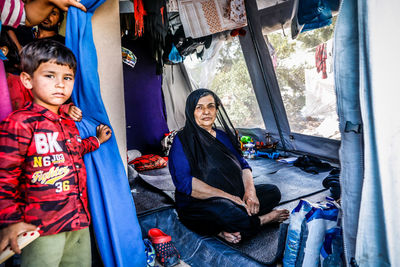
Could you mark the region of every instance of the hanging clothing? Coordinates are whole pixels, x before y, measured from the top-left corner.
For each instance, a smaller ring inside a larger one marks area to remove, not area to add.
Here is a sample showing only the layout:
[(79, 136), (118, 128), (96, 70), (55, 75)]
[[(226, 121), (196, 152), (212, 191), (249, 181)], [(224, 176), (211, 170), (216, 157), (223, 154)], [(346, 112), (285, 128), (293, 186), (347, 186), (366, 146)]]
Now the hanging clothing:
[(137, 37), (141, 37), (143, 35), (144, 29), (144, 16), (148, 14), (146, 12), (144, 9), (142, 0), (134, 0), (134, 8), (135, 26), (135, 34)]
[[(183, 25), (186, 37), (198, 38), (216, 33), (245, 27), (247, 24), (247, 18), (243, 3), (237, 0), (234, 1), (226, 0), (204, 1), (202, 0), (188, 0), (184, 1), (178, 1), (180, 17)], [(229, 5), (231, 12), (224, 12)], [(236, 7), (240, 7), (238, 11), (232, 10)]]
[(155, 74), (156, 61), (152, 58), (150, 49), (147, 43), (142, 40), (137, 40), (133, 41), (126, 37), (122, 39), (122, 45), (126, 48), (134, 52), (137, 58), (135, 69), (123, 63), (124, 93), (125, 106), (130, 108), (125, 108), (125, 113), (127, 129), (126, 131), (127, 141), (127, 149), (130, 150), (134, 149), (138, 150), (143, 154), (159, 154), (162, 150), (161, 141), (165, 133), (169, 133), (166, 117), (164, 99), (162, 91), (162, 77)]
[(317, 72), (322, 72), (322, 79), (326, 79), (327, 77), (327, 70), (326, 66), (327, 54), (327, 48), (326, 43), (321, 43), (323, 44), (318, 45), (316, 49), (315, 56), (315, 57)]

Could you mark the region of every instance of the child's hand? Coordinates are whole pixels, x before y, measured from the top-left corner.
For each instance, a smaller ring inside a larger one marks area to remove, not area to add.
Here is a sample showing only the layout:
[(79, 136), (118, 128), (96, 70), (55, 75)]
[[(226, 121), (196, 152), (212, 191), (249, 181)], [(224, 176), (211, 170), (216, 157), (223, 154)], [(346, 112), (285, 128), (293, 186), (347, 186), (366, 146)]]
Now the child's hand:
[(80, 9), (85, 12), (87, 11), (85, 6), (79, 2), (81, 1), (79, 0), (49, 0), (49, 2), (50, 2), (64, 11), (68, 11), (68, 9), (70, 6), (74, 6)]
[(38, 230), (38, 227), (34, 225), (23, 222), (19, 222), (19, 223), (12, 224), (5, 228), (0, 231), (0, 251), (3, 251), (10, 244), (11, 248), (15, 253), (20, 254), (21, 252), (17, 242), (17, 238), (19, 234), (30, 231)]
[(101, 145), (103, 143), (110, 139), (112, 132), (110, 128), (106, 125), (100, 124), (96, 129), (97, 133), (96, 135), (100, 142)]
[(79, 121), (78, 122), (82, 120), (82, 111), (77, 107), (73, 105), (72, 104), (69, 108), (69, 109), (68, 113), (71, 118), (75, 121)]

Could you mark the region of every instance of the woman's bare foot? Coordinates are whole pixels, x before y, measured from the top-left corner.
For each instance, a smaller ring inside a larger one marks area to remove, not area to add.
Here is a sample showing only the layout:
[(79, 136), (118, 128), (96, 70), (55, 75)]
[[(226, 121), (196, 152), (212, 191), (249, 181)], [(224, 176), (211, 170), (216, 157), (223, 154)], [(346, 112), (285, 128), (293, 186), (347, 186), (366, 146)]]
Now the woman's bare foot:
[(289, 218), (290, 214), (288, 210), (284, 209), (280, 210), (273, 210), (270, 212), (266, 214), (259, 217), (260, 219), (261, 225), (262, 225), (273, 222), (278, 222), (280, 223), (284, 221)]
[(230, 243), (234, 243), (235, 244), (241, 241), (241, 237), (240, 232), (231, 233), (225, 232), (221, 232), (217, 235), (222, 238), (226, 241)]

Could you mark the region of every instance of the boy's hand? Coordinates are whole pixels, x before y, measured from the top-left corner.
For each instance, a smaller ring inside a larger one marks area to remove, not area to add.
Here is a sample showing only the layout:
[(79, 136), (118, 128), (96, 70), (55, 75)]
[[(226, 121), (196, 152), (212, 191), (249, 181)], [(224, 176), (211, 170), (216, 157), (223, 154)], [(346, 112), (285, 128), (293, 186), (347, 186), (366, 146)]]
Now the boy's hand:
[(68, 113), (71, 118), (75, 121), (79, 121), (78, 122), (82, 120), (82, 111), (77, 107), (73, 105), (72, 104), (69, 108), (69, 109)]
[(79, 2), (81, 1), (73, 0), (49, 0), (49, 2), (60, 8), (60, 9), (64, 11), (68, 11), (68, 9), (70, 6), (74, 6), (80, 9), (85, 12), (87, 11), (85, 6)]
[(21, 251), (18, 245), (17, 240), (18, 235), (23, 233), (25, 232), (37, 230), (39, 229), (37, 226), (23, 222), (19, 222), (19, 223), (12, 224), (5, 228), (0, 231), (0, 252), (1, 252), (10, 244), (11, 248), (15, 253), (19, 254), (22, 252)]
[(112, 132), (110, 128), (106, 125), (100, 124), (96, 129), (97, 132), (96, 137), (99, 139), (100, 143), (101, 144), (105, 142), (111, 138)]

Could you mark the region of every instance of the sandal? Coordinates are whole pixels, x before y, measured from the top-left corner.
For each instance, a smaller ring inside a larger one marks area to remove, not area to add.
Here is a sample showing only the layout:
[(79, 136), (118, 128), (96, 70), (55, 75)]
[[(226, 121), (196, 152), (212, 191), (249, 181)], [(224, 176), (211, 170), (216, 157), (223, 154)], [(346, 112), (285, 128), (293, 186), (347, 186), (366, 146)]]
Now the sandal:
[(180, 256), (176, 248), (172, 242), (172, 238), (157, 228), (153, 228), (148, 231), (148, 235), (152, 242), (156, 252), (156, 258), (163, 266), (168, 267), (174, 266), (178, 264)]

